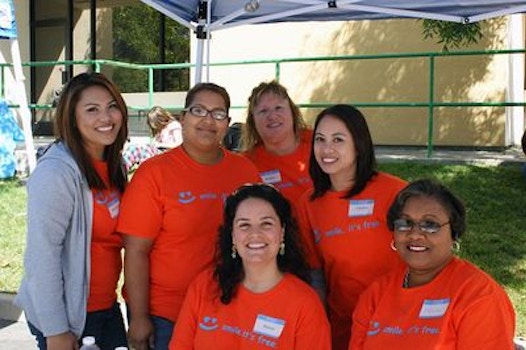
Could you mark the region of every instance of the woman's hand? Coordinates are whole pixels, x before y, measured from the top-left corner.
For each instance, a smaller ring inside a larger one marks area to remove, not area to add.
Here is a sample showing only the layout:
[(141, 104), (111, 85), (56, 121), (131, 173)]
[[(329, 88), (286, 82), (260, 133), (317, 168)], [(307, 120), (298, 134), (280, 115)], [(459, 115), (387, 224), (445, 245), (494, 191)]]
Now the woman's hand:
[(130, 326), (128, 332), (128, 340), (132, 348), (136, 350), (148, 350), (154, 347), (153, 341), (154, 339), (154, 328), (150, 318), (148, 317), (137, 317), (133, 316), (130, 322)]
[(57, 335), (46, 337), (47, 349), (50, 350), (78, 350), (79, 346), (77, 338), (72, 332), (68, 332)]

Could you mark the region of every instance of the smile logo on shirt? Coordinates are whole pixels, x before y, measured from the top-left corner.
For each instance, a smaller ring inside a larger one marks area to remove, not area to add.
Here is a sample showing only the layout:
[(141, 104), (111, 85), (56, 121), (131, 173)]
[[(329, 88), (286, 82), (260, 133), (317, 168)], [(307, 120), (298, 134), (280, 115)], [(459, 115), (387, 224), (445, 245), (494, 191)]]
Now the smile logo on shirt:
[(370, 324), (369, 329), (367, 332), (367, 336), (373, 336), (379, 333), (380, 331), (380, 323), (376, 321), (371, 321)]
[(182, 204), (188, 204), (192, 202), (196, 199), (196, 197), (192, 195), (193, 194), (189, 191), (181, 191), (183, 192), (179, 192), (179, 197), (178, 201)]
[(205, 316), (203, 319), (203, 321), (199, 323), (199, 328), (206, 331), (212, 331), (217, 329), (218, 327), (217, 322), (217, 318), (213, 317)]
[(94, 199), (98, 205), (105, 205), (110, 202), (114, 201), (115, 199), (119, 200), (119, 192), (117, 191), (112, 191), (107, 193), (103, 191), (95, 191), (94, 194)]

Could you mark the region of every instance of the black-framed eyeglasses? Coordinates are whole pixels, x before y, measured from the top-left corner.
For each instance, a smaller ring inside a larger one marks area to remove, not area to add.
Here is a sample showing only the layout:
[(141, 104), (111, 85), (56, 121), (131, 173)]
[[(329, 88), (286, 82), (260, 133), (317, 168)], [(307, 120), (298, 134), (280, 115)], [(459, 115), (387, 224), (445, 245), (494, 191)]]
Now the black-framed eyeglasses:
[(208, 109), (204, 107), (199, 105), (195, 105), (188, 108), (183, 111), (188, 112), (189, 112), (193, 115), (200, 117), (205, 117), (210, 114), (213, 119), (220, 121), (224, 120), (228, 118), (228, 113), (225, 111), (220, 109), (208, 110)]
[(414, 221), (410, 219), (401, 218), (393, 221), (394, 230), (399, 233), (408, 233), (412, 231), (415, 226), (417, 226), (421, 232), (431, 234), (437, 233), (444, 226), (451, 223), (448, 221), (441, 224), (432, 220), (423, 220), (419, 222)]

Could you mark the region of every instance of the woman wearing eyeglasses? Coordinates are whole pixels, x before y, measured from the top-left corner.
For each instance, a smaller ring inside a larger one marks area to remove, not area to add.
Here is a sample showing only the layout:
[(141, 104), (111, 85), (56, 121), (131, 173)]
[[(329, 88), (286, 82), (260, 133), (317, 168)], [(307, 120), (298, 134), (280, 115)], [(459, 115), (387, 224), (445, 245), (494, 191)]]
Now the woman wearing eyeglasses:
[(125, 258), (125, 291), (130, 313), (129, 341), (135, 350), (147, 349), (151, 346), (157, 349), (167, 349), (188, 285), (194, 277), (212, 263), (217, 229), (221, 222), (222, 205), (226, 196), (243, 183), (259, 181), (258, 171), (248, 159), (221, 148), (221, 143), (229, 123), (228, 111), (230, 106), (230, 97), (225, 89), (213, 83), (196, 84), (188, 93), (181, 119), (183, 141), (182, 145), (145, 161), (135, 173), (122, 201), (118, 231), (124, 234)]
[(354, 313), (351, 343), (348, 349), (407, 349), (484, 349), (493, 350), (514, 349), (515, 314), (511, 302), (503, 289), (487, 274), (472, 264), (455, 256), (454, 252), (460, 248), (459, 240), (465, 230), (465, 210), (463, 204), (443, 185), (428, 179), (413, 182), (400, 192), (388, 212), (387, 222), (393, 233), (393, 246), (405, 264), (374, 282), (362, 295)]
[(308, 174), (308, 164), (312, 131), (308, 129), (302, 117), (299, 109), (294, 103), (288, 94), (287, 89), (275, 81), (261, 83), (253, 89), (249, 100), (248, 113), (245, 126), (242, 135), (242, 147), (246, 156), (252, 160), (260, 172), (261, 177), (265, 183), (269, 183), (279, 188), (285, 197), (290, 200), (293, 205), (297, 204), (300, 197), (312, 184)]
[(289, 203), (277, 189), (268, 184), (248, 184), (241, 187), (226, 199), (222, 225), (219, 231), (219, 241), (215, 267), (201, 274), (190, 287), (181, 311), (170, 346), (170, 350), (226, 350), (239, 349), (330, 350), (330, 339), (329, 324), (323, 307), (316, 293), (309, 285), (309, 273), (298, 238), (297, 226)]
[[(366, 120), (359, 110), (349, 105), (335, 105), (322, 111), (316, 119), (310, 161), (310, 173), (314, 188), (302, 196), (300, 208), (300, 220), (305, 241), (312, 243), (309, 252), (312, 267), (323, 270), (327, 285), (327, 302), (331, 327), (333, 350), (344, 350), (348, 348), (351, 331), (352, 313), (361, 292), (374, 280), (391, 269), (400, 262), (398, 257), (389, 247), (391, 235), (385, 222), (386, 211), (398, 192), (406, 185), (405, 181), (391, 175), (377, 171), (373, 144)], [(316, 262), (317, 255), (321, 258)]]

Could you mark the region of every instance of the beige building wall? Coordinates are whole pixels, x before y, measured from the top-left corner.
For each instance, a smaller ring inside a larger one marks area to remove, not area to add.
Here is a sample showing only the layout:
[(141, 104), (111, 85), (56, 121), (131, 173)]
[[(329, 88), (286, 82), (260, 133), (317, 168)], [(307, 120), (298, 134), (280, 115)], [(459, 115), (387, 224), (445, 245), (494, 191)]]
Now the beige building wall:
[[(387, 53), (440, 52), (443, 47), (431, 40), (424, 40), (420, 23), (417, 19), (376, 21), (289, 23), (246, 26), (213, 32), (210, 49), (210, 62), (217, 62), (302, 57), (346, 55), (369, 55)], [(428, 58), (393, 59), (290, 63), (281, 64), (280, 82), (288, 88), (296, 103), (373, 103), (377, 102), (398, 103), (426, 103), (429, 99), (429, 68), (430, 62)], [(507, 94), (510, 55), (439, 57), (435, 63), (435, 92), (434, 97), (436, 102), (504, 102)], [(471, 146), (505, 146), (505, 107), (451, 108), (435, 108), (434, 115), (434, 145)], [(360, 108), (366, 116), (376, 145), (426, 145), (428, 138), (428, 107), (412, 108)], [(209, 80), (226, 86), (231, 93), (234, 105), (246, 105), (246, 100), (252, 88), (261, 81), (273, 79), (275, 75), (275, 66), (260, 64), (233, 68), (210, 67)], [(508, 17), (502, 17), (488, 22), (483, 26), (484, 37), (479, 43), (463, 50), (508, 49)], [(311, 123), (319, 109), (303, 109), (305, 115)], [(244, 109), (233, 110), (234, 119), (244, 120)], [(202, 79), (207, 80), (206, 69)]]
[[(98, 10), (97, 11), (97, 59), (113, 59), (113, 34), (112, 8), (103, 8)], [(113, 73), (112, 72), (112, 68), (107, 66), (102, 66), (101, 72), (105, 74), (111, 78)], [(89, 11), (85, 11), (88, 17), (88, 24), (89, 22)], [(89, 53), (88, 55), (85, 57), (89, 57)]]
[[(58, 38), (61, 40), (43, 40), (39, 42), (40, 49), (37, 55), (41, 55), (47, 61), (65, 61), (65, 53), (64, 40), (67, 28), (65, 24), (66, 20), (64, 16), (65, 10), (59, 7), (42, 6), (42, 11), (39, 16), (43, 19), (47, 18), (52, 19), (61, 19), (65, 22), (63, 26), (40, 28), (38, 30), (37, 37)], [(90, 59), (90, 10), (83, 7), (74, 7), (73, 54), (73, 59), (80, 61)], [(111, 35), (106, 35), (112, 31), (111, 9), (100, 9), (96, 11), (97, 25), (97, 55), (104, 58), (111, 57), (112, 49)], [(36, 90), (41, 92), (38, 98), (38, 103), (44, 104), (49, 103), (53, 97), (53, 91), (62, 86), (62, 73), (66, 67), (60, 65), (49, 67), (46, 74), (39, 74), (39, 78), (37, 82)], [(74, 75), (86, 71), (91, 67), (80, 65), (75, 65), (73, 71)]]
[[(37, 29), (37, 39), (40, 48), (36, 55), (42, 58), (38, 61), (65, 61), (65, 53), (64, 42), (66, 34), (66, 10), (62, 1), (47, 0), (46, 2), (37, 2), (36, 7), (40, 20), (52, 20), (62, 24)], [(89, 60), (90, 52), (89, 42), (90, 38), (90, 10), (85, 6), (76, 6), (74, 10), (74, 29), (73, 33), (74, 43), (74, 60)], [(30, 62), (30, 34), (29, 11), (29, 0), (14, 0), (15, 11), (18, 27), (18, 37), (22, 62)], [(97, 56), (105, 58), (112, 57), (112, 23), (111, 8), (102, 8), (97, 10)], [(54, 90), (62, 85), (61, 76), (64, 66), (51, 66), (46, 69), (46, 74), (40, 74), (35, 89), (40, 92), (37, 103), (50, 103)], [(0, 51), (4, 57), (4, 61), (11, 62), (9, 42), (0, 40)], [(23, 69), (26, 77), (26, 89), (29, 97), (29, 83), (30, 71), (28, 67)], [(76, 66), (73, 73), (77, 74), (88, 69), (88, 67)]]
[[(90, 30), (90, 18), (91, 14), (89, 8), (79, 7), (75, 11), (75, 15), (79, 17), (75, 21), (73, 37), (74, 43), (74, 49), (73, 56), (74, 60), (90, 60), (90, 39), (91, 35)], [(107, 59), (113, 57), (112, 38), (113, 25), (112, 20), (112, 12), (111, 8), (104, 8), (96, 10), (96, 51), (97, 59)], [(86, 71), (91, 67), (85, 66), (75, 66), (74, 74), (78, 74), (82, 72)], [(111, 70), (106, 67), (102, 67), (102, 72), (111, 77)]]

